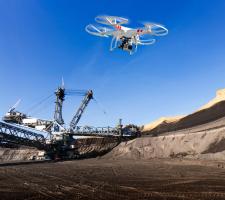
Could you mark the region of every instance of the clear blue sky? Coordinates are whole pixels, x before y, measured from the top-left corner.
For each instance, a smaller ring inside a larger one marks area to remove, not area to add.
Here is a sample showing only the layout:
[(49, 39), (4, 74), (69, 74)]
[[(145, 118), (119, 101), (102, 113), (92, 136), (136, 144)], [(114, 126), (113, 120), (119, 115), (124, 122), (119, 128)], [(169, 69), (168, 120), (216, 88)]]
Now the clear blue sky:
[[(18, 110), (26, 111), (34, 103), (53, 92), (57, 87), (63, 75), (66, 87), (76, 89), (93, 89), (94, 94), (100, 105), (92, 102), (86, 111), (80, 124), (99, 125), (114, 125), (118, 118), (123, 118), (125, 123), (145, 124), (161, 116), (166, 116), (189, 113), (195, 110), (212, 98), (218, 88), (225, 88), (225, 0), (147, 0), (132, 1), (128, 0), (81, 1), (45, 0), (0, 0), (0, 112), (2, 116), (17, 99), (23, 98)], [(158, 39), (157, 43), (151, 46), (140, 47), (136, 55), (130, 56), (125, 52), (120, 51), (108, 52), (110, 39), (98, 38), (87, 34), (84, 30), (85, 25), (94, 22), (94, 17), (100, 14), (116, 15), (127, 17), (131, 20), (130, 26), (140, 26), (142, 21), (151, 21), (163, 24), (169, 29), (169, 35)], [(64, 118), (68, 123), (81, 100), (81, 97), (67, 97), (64, 109)], [(54, 100), (53, 98), (38, 111), (33, 111), (33, 115), (45, 118), (53, 118)], [(106, 110), (107, 114), (102, 113), (102, 106)]]

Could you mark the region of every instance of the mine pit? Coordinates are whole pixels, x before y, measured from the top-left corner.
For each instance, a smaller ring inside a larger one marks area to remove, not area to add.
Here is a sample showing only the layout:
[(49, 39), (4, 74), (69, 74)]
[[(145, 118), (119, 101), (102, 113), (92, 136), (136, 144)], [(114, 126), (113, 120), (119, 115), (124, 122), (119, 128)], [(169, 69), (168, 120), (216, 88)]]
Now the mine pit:
[[(27, 139), (18, 141), (27, 142), (28, 146), (20, 144), (15, 142), (18, 137), (9, 137), (3, 130), (2, 137), (5, 141), (1, 143), (0, 154), (0, 188), (1, 194), (0, 199), (79, 199), (157, 199), (161, 200), (168, 199), (209, 199), (225, 199), (225, 111), (225, 90), (219, 90), (215, 98), (196, 112), (184, 116), (168, 118), (164, 117), (150, 124), (138, 128), (133, 125), (128, 125), (123, 128), (121, 124), (116, 128), (103, 133), (115, 133), (115, 135), (100, 135), (104, 132), (94, 132), (94, 136), (88, 135), (72, 140), (66, 139), (44, 149), (35, 142), (33, 147)], [(13, 128), (14, 124), (1, 122), (3, 127)], [(53, 157), (49, 157), (49, 148), (54, 148)], [(139, 133), (133, 136), (127, 133)], [(17, 128), (23, 127), (17, 124)], [(71, 149), (66, 147), (73, 145)]]

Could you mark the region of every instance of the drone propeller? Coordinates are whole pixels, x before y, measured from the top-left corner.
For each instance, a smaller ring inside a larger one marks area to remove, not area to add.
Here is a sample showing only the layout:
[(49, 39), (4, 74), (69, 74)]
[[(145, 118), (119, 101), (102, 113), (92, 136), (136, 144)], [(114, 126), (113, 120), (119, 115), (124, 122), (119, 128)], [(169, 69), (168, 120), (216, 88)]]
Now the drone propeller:
[(125, 18), (116, 16), (97, 16), (95, 19), (96, 22), (107, 25), (119, 25), (128, 23), (129, 20)]
[(168, 29), (166, 29), (163, 25), (154, 23), (144, 23), (144, 25), (146, 28), (146, 29), (150, 31), (150, 34), (157, 36), (164, 36), (168, 34)]
[(10, 108), (8, 112), (10, 112), (14, 111), (19, 104), (20, 104), (21, 100), (20, 98), (18, 101), (17, 99), (17, 102)]
[(138, 43), (140, 45), (151, 45), (155, 43), (156, 41), (156, 39), (140, 40), (139, 38)]
[(109, 37), (104, 33), (110, 32), (108, 31), (112, 31), (113, 30), (106, 27), (97, 26), (90, 24), (86, 26), (85, 29), (88, 33), (96, 36), (105, 37)]

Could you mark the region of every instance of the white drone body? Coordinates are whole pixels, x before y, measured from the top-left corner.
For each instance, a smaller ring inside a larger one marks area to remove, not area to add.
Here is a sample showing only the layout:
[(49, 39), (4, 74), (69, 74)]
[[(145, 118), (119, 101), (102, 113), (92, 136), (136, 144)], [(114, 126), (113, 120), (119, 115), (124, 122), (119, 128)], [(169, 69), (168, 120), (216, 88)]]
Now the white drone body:
[[(112, 51), (117, 48), (127, 51), (131, 54), (135, 53), (137, 50), (137, 46), (140, 45), (150, 45), (155, 43), (156, 39), (151, 37), (153, 37), (154, 36), (163, 36), (168, 34), (168, 30), (163, 26), (158, 24), (152, 23), (145, 23), (143, 28), (134, 28), (136, 29), (126, 27), (124, 26), (120, 26), (123, 24), (127, 24), (129, 20), (125, 18), (114, 16), (96, 16), (95, 21), (101, 24), (108, 25), (108, 27), (106, 27), (95, 25), (90, 24), (86, 26), (85, 30), (89, 33), (96, 36), (105, 37), (112, 37), (110, 48), (111, 52)], [(145, 39), (143, 38), (147, 35), (152, 38)]]

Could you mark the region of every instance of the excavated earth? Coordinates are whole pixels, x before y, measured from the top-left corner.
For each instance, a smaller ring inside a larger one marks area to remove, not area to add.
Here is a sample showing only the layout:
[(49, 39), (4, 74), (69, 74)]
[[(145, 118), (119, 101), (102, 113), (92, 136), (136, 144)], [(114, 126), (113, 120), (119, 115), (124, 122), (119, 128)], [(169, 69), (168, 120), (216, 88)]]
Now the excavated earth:
[(154, 158), (181, 158), (194, 159), (217, 160), (225, 160), (225, 117), (206, 124), (197, 126), (187, 129), (183, 129), (178, 131), (168, 132), (163, 133), (158, 136), (154, 137), (149, 136), (145, 136), (129, 141), (121, 143), (109, 153), (104, 157), (112, 159), (135, 159), (133, 160), (141, 159), (146, 160)]
[[(87, 137), (85, 138), (81, 138), (76, 140), (74, 144), (75, 148), (75, 153), (79, 153), (79, 157), (82, 158), (87, 158), (99, 156), (104, 154), (110, 151), (111, 150), (120, 143), (120, 138), (108, 137)], [(0, 164), (3, 163), (22, 161), (27, 161), (35, 159), (37, 160), (44, 159), (45, 151), (34, 148), (22, 146), (18, 146), (15, 148), (1, 148), (0, 146)]]
[[(173, 132), (168, 132), (156, 137), (147, 136), (134, 139), (126, 142), (122, 142), (118, 145), (117, 141), (112, 142), (111, 139), (98, 139), (86, 140), (86, 146), (80, 146), (80, 150), (89, 155), (94, 152), (93, 156), (97, 156), (96, 152), (104, 152), (106, 154), (100, 157), (89, 159), (59, 162), (13, 165), (0, 165), (0, 199), (5, 200), (21, 200), (25, 199), (29, 200), (42, 199), (77, 199), (104, 200), (109, 199), (116, 200), (118, 199), (145, 200), (220, 200), (225, 199), (225, 158), (224, 154), (225, 148), (225, 118), (220, 119), (203, 125)], [(108, 153), (106, 153), (111, 148), (114, 149)]]
[(216, 92), (216, 96), (210, 101), (206, 104), (204, 105), (198, 110), (190, 114), (183, 116), (167, 117), (163, 117), (151, 123), (144, 126), (143, 133), (141, 134), (148, 135), (158, 135), (162, 133), (181, 130), (194, 127), (199, 125), (203, 125), (210, 122), (214, 121), (223, 117), (225, 117), (225, 89), (221, 89)]
[(60, 162), (38, 163), (21, 163), (20, 165), (4, 164), (3, 161), (18, 160), (29, 160), (32, 155), (38, 156), (41, 153), (36, 149), (7, 149), (9, 148), (0, 149), (0, 156), (2, 163), (0, 163), (0, 199), (6, 200), (13, 199), (91, 199), (95, 200), (117, 199), (176, 200), (220, 200), (225, 199), (225, 89), (218, 91), (216, 98), (211, 101), (199, 110), (189, 115), (173, 118), (163, 118), (145, 127), (142, 137), (127, 141), (121, 142), (120, 140), (111, 138), (93, 138), (78, 140), (77, 144), (77, 148), (82, 158), (93, 157), (97, 158)]
[(27, 165), (11, 166), (4, 166), (0, 167), (0, 199), (5, 200), (32, 200), (41, 199), (45, 200), (50, 199), (54, 200), (76, 199), (82, 200), (87, 199), (100, 200), (104, 200), (108, 199), (115, 200), (119, 199), (124, 200), (129, 199), (136, 200), (140, 199), (147, 200), (197, 200), (201, 199), (208, 200), (220, 200), (225, 199), (225, 162), (215, 162), (171, 159), (131, 160), (121, 160), (119, 161), (103, 159), (88, 159), (84, 160), (68, 161), (53, 163), (31, 164)]

